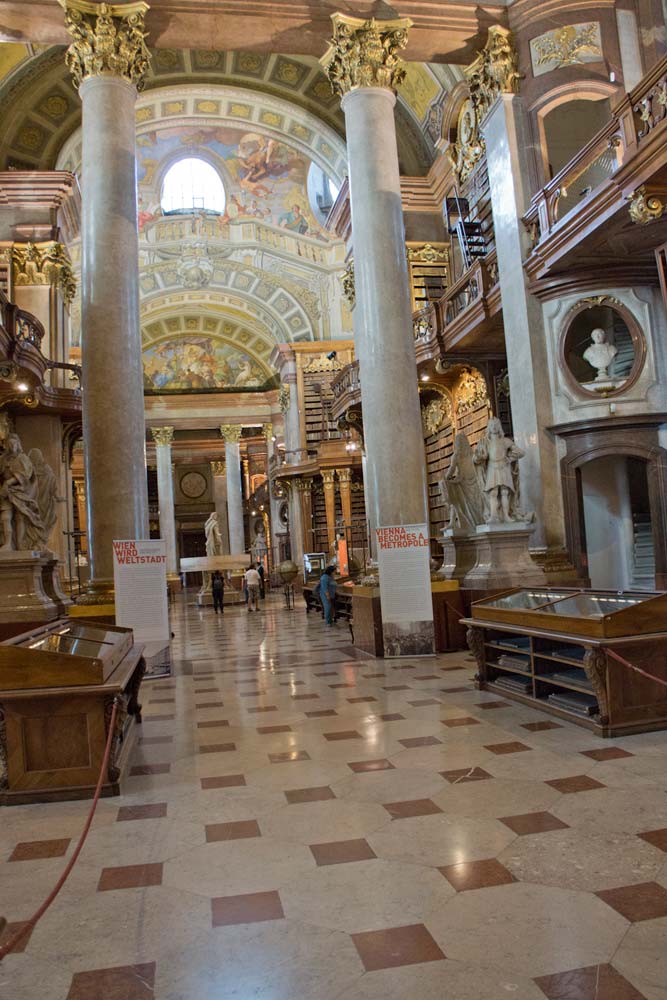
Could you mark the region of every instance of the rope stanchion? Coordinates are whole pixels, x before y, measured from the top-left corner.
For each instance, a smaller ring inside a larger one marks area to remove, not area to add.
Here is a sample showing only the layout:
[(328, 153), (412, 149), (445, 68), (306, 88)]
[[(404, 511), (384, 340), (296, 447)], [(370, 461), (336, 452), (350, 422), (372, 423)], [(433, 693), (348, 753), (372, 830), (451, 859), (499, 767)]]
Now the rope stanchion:
[(641, 668), (627, 660), (619, 654), (608, 647), (603, 647), (604, 651), (612, 658), (623, 665), (629, 668), (650, 680), (667, 688), (667, 680), (662, 679), (648, 673)]
[(4, 946), (0, 947), (0, 962), (11, 953), (27, 934), (31, 932), (44, 914), (54, 901), (65, 883), (81, 852), (93, 820), (100, 796), (104, 777), (107, 771), (108, 763), (118, 709), (118, 698), (116, 697), (113, 704), (103, 759), (90, 811), (86, 823), (72, 856), (52, 891), (35, 913), (12, 937)]

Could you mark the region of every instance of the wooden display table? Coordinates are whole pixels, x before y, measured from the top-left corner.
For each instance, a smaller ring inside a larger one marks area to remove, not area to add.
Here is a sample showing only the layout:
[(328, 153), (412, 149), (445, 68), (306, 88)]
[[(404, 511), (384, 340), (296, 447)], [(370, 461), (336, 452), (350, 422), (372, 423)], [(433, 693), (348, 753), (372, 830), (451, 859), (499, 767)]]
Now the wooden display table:
[(145, 669), (142, 646), (134, 645), (131, 630), (91, 622), (81, 623), (64, 619), (0, 644), (0, 724), (0, 774), (0, 805), (18, 804), (92, 797), (102, 764), (114, 699), (119, 699), (110, 756), (101, 795), (119, 795), (119, 782), (134, 739), (134, 722), (142, 722), (138, 693)]
[(660, 630), (667, 620), (667, 595), (568, 590), (519, 589), (472, 604), (472, 617), (464, 620), (469, 646), (478, 664), (477, 688), (493, 691), (588, 728), (603, 738), (667, 728), (667, 686), (647, 678), (612, 658), (610, 649), (647, 673), (667, 682), (667, 632)]

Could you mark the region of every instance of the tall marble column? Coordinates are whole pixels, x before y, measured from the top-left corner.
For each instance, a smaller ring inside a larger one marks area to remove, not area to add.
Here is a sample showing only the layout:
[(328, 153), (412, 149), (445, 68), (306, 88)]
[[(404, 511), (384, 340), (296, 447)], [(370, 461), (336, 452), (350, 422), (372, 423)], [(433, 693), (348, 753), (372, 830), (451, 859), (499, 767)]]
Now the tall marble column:
[(341, 510), (343, 522), (347, 527), (351, 526), (352, 518), (351, 491), (351, 468), (343, 468), (341, 469), (336, 469), (339, 485), (341, 501)]
[(174, 430), (173, 425), (150, 429), (156, 448), (157, 476), (160, 536), (165, 543), (166, 549), (166, 563), (168, 580), (175, 581), (179, 580), (177, 552), (171, 450), (171, 443), (173, 439)]
[(227, 504), (227, 496), (226, 465), (224, 461), (211, 461), (211, 470), (213, 478), (213, 488), (215, 508), (218, 515), (218, 520), (222, 541), (222, 551), (225, 556), (230, 553), (229, 541), (229, 534)]
[(76, 497), (78, 519), (79, 531), (83, 533), (79, 538), (78, 543), (78, 548), (80, 553), (87, 556), (88, 552), (88, 541), (87, 510), (85, 480), (77, 478), (74, 481)]
[(396, 53), (407, 44), (408, 19), (370, 21), (334, 14), (334, 41), (323, 61), (334, 91), (341, 96), (346, 124), (356, 295), (355, 349), (359, 362), (367, 461), (367, 476), (379, 526), (427, 522), (426, 475), (402, 208), (394, 112), (396, 98), (394, 88), (405, 75)]
[(66, 26), (73, 39), (65, 57), (82, 100), (82, 319), (83, 419), (91, 581), (89, 587), (90, 601), (109, 599), (113, 584), (112, 540), (146, 538), (149, 530), (145, 457), (145, 431), (139, 312), (135, 118), (136, 90), (141, 89), (150, 58), (142, 34), (146, 3), (92, 5), (84, 0), (60, 0), (66, 11)]
[[(474, 68), (477, 82), (475, 93), (476, 109), (485, 143), (503, 311), (514, 438), (526, 454), (520, 465), (522, 507), (536, 512), (536, 526), (530, 546), (560, 548), (564, 541), (559, 468), (555, 442), (546, 430), (553, 421), (549, 380), (549, 368), (541, 304), (528, 292), (523, 270), (523, 261), (528, 252), (529, 238), (521, 219), (530, 204), (530, 145), (527, 118), (521, 98), (517, 95), (518, 75), (510, 33), (498, 27), (490, 31), (489, 42), (467, 74)], [(498, 40), (504, 42), (503, 61), (498, 65), (494, 53), (499, 51)]]
[(243, 555), (246, 551), (243, 506), (243, 499), (240, 452), (240, 441), (242, 430), (241, 425), (221, 425), (220, 432), (225, 440), (225, 452), (228, 518), (230, 553), (234, 555)]
[[(283, 526), (280, 520), (280, 505), (278, 500), (275, 496), (269, 481), (270, 516), (269, 520), (270, 526), (270, 543), (271, 557), (270, 563), (272, 568), (278, 565), (280, 561), (279, 544), (278, 536), (283, 533)], [(270, 480), (271, 466), (276, 454), (274, 426), (271, 422), (262, 425), (262, 432), (267, 444), (267, 474)]]
[(321, 472), (323, 483), (327, 532), (327, 552), (330, 553), (334, 547), (335, 535), (335, 474), (333, 469), (326, 469)]

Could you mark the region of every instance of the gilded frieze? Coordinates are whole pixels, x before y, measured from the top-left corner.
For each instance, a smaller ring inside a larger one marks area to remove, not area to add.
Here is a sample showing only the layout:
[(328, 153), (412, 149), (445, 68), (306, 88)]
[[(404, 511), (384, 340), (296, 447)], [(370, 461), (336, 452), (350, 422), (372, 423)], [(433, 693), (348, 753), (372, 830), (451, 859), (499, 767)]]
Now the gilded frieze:
[(531, 40), (530, 45), (532, 66), (534, 75), (538, 76), (559, 68), (601, 60), (603, 55), (599, 22), (586, 22), (553, 29)]

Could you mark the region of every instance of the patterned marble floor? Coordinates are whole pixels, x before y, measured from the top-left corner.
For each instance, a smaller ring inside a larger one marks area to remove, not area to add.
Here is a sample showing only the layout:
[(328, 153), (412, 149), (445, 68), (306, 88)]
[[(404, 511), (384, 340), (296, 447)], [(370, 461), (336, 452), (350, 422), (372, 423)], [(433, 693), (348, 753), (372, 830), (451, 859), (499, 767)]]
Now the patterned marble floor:
[[(329, 628), (301, 608), (289, 613), (275, 597), (257, 614), (228, 609), (223, 618), (179, 604), (174, 615), (175, 676), (143, 687), (144, 721), (120, 798), (102, 800), (86, 846), (68, 884), (23, 949), (0, 964), (0, 1000), (414, 1000), (445, 997), (449, 1000), (667, 1000), (667, 733), (605, 741), (528, 709), (473, 690), (471, 657), (463, 653), (422, 660), (378, 661), (356, 654), (344, 625)], [(0, 912), (14, 925), (28, 917), (53, 886), (78, 837), (88, 804), (79, 802), (3, 809), (0, 815)]]

